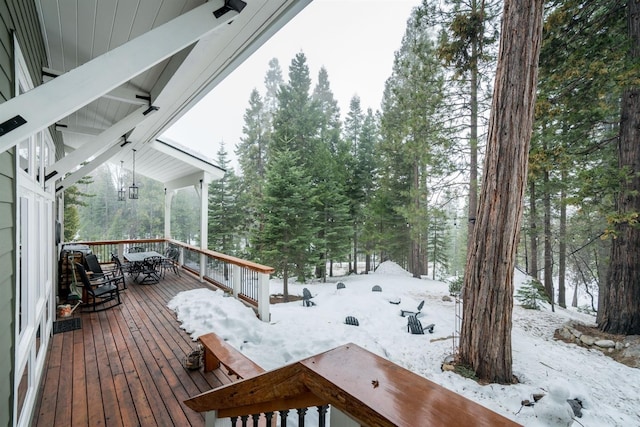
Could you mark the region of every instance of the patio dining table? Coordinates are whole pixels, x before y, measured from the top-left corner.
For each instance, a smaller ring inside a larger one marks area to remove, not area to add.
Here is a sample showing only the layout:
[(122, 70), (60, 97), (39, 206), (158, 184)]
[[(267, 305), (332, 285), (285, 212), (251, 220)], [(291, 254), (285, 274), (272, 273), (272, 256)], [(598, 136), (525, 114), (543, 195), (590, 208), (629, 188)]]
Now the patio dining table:
[(130, 274), (135, 276), (133, 281), (137, 281), (138, 275), (143, 274), (144, 276), (140, 283), (149, 283), (154, 284), (159, 282), (160, 278), (160, 271), (158, 271), (158, 265), (153, 265), (146, 262), (147, 258), (156, 257), (162, 260), (166, 259), (163, 255), (155, 251), (147, 251), (145, 252), (134, 252), (122, 254), (126, 261), (133, 264), (133, 268), (129, 269)]

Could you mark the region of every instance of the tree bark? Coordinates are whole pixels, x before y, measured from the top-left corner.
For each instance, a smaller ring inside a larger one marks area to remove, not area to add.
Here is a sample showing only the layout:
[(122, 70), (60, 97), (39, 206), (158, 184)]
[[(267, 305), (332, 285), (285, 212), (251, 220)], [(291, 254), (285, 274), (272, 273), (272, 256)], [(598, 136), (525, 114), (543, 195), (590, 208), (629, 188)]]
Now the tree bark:
[[(566, 192), (563, 186), (560, 193), (560, 212), (559, 235), (559, 250), (558, 261), (559, 259), (558, 270), (559, 279), (558, 286), (558, 303), (562, 308), (566, 308), (566, 289), (565, 285), (566, 267), (566, 259), (567, 245), (566, 241), (567, 237), (566, 228), (567, 217), (566, 210)], [(565, 183), (567, 179), (567, 173), (564, 168), (561, 173), (561, 179), (562, 183)]]
[[(619, 168), (628, 172), (622, 183), (616, 202), (619, 221), (615, 225), (615, 237), (612, 242), (609, 271), (605, 285), (601, 290), (597, 318), (598, 328), (605, 332), (617, 334), (640, 334), (640, 229), (637, 222), (637, 216), (640, 210), (640, 87), (634, 86), (626, 89), (622, 94), (620, 128), (618, 144), (618, 160)], [(640, 0), (629, 0), (627, 4), (628, 12), (628, 32), (631, 43), (630, 58), (637, 60), (640, 56)]]
[(543, 178), (544, 182), (544, 194), (543, 198), (544, 204), (544, 288), (552, 308), (555, 312), (554, 307), (555, 295), (553, 281), (553, 267), (552, 244), (551, 215), (551, 197), (549, 187), (549, 171), (545, 169)]
[(530, 243), (531, 247), (530, 252), (530, 263), (527, 267), (527, 273), (536, 279), (539, 279), (538, 266), (538, 246), (537, 223), (536, 190), (535, 181), (531, 180), (529, 184), (530, 192), (529, 191), (530, 197)]
[(478, 212), (468, 256), (465, 276), (463, 318), (460, 345), (460, 361), (473, 369), (481, 380), (502, 383), (512, 383), (511, 323), (513, 304), (513, 277), (518, 236), (522, 218), (522, 206), (526, 181), (529, 146), (531, 138), (537, 79), (538, 63), (541, 41), (543, 0), (535, 0), (525, 3), (513, 0), (505, 0), (503, 20), (487, 146)]

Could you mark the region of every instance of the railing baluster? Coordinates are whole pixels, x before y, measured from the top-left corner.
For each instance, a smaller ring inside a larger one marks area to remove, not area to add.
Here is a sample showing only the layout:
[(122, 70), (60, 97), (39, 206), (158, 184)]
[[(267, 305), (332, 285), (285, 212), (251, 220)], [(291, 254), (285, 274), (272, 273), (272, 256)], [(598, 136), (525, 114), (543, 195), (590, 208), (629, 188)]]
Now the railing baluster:
[(270, 427), (273, 419), (274, 413), (275, 412), (266, 412), (265, 415), (267, 423), (267, 426)]
[(326, 414), (328, 410), (328, 405), (324, 405), (320, 406), (316, 406), (319, 414), (319, 419), (318, 426), (321, 427), (325, 427), (326, 425)]
[(231, 427), (236, 427), (237, 422), (238, 418), (237, 416), (232, 416), (234, 417), (230, 417), (231, 423)]
[(247, 415), (243, 415), (239, 418), (241, 418), (241, 426), (243, 427), (247, 427), (247, 423), (249, 416)]
[(281, 410), (279, 412), (281, 420), (281, 426), (286, 426), (287, 418), (289, 410)]
[(260, 414), (258, 413), (259, 414), (254, 414), (252, 415), (253, 423), (253, 427), (258, 427), (259, 423)]
[(297, 408), (298, 418), (298, 427), (304, 427), (305, 423), (305, 417), (307, 410), (307, 408), (299, 408), (298, 410)]

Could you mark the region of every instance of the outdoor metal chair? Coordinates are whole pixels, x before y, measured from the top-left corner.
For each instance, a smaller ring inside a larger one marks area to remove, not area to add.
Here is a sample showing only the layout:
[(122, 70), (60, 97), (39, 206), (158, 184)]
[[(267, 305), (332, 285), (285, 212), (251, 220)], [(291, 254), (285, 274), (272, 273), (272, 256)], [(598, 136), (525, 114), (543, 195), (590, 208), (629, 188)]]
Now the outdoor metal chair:
[(117, 264), (113, 264), (112, 268), (107, 268), (105, 271), (100, 264), (96, 255), (90, 254), (85, 257), (85, 261), (87, 265), (88, 270), (92, 272), (90, 279), (90, 281), (102, 280), (114, 278), (118, 279), (118, 282), (122, 283), (122, 289), (126, 289), (126, 282), (123, 274), (119, 268), (118, 270)]
[(128, 249), (129, 254), (130, 253), (137, 253), (144, 252), (147, 250), (143, 247), (137, 246), (133, 246)]
[(142, 264), (141, 263), (141, 268), (139, 273), (143, 276), (139, 283), (140, 284), (155, 284), (159, 283), (160, 277), (160, 266), (162, 262), (162, 257), (158, 256), (151, 256), (146, 258)]
[(165, 258), (163, 258), (160, 267), (162, 271), (163, 278), (167, 270), (172, 270), (176, 275), (180, 276), (179, 269), (179, 258), (180, 254), (178, 248), (168, 247), (165, 253)]

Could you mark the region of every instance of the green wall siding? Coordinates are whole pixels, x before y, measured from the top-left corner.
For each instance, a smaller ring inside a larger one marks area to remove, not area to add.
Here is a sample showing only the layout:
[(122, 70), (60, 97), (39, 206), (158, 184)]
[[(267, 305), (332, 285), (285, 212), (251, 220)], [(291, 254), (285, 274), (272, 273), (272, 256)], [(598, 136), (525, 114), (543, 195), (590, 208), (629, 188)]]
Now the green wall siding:
[[(14, 420), (13, 409), (13, 395), (15, 324), (15, 264), (17, 251), (15, 244), (16, 220), (15, 216), (16, 188), (14, 170), (15, 166), (15, 149), (0, 153), (0, 210), (2, 218), (0, 222), (0, 282), (0, 379), (0, 426), (11, 426)], [(46, 55), (35, 4), (33, 0), (0, 0), (0, 103), (14, 97), (14, 74), (13, 33), (15, 33), (28, 66), (34, 84), (41, 84), (41, 68), (46, 65)]]

